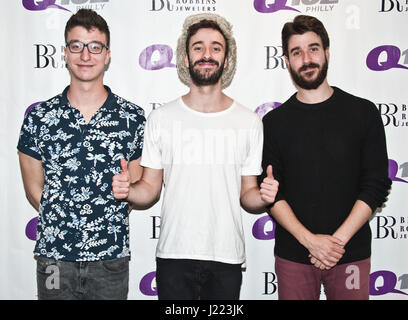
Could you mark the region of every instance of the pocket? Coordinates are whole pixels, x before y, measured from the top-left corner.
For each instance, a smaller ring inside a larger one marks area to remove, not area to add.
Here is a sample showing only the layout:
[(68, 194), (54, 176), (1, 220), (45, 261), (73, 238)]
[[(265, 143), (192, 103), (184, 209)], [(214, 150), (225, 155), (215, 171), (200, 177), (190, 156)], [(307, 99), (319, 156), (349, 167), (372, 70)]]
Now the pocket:
[(58, 268), (58, 263), (56, 260), (38, 256), (35, 258), (37, 261), (37, 272), (41, 273), (42, 274), (50, 274), (50, 270), (52, 270), (56, 268)]
[(102, 266), (105, 271), (112, 273), (118, 273), (127, 272), (129, 269), (129, 257), (125, 257), (123, 258), (106, 260), (102, 260)]

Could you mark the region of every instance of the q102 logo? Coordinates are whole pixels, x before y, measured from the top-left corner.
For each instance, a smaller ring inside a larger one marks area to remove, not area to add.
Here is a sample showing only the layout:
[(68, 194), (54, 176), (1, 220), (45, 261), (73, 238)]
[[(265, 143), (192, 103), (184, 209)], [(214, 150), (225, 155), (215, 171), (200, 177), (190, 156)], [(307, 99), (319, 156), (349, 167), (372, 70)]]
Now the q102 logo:
[(154, 44), (144, 49), (139, 56), (139, 64), (143, 69), (148, 70), (159, 70), (165, 68), (174, 68), (177, 66), (171, 62), (173, 58), (173, 50), (170, 46), (162, 44)]
[(371, 70), (376, 71), (384, 71), (395, 68), (400, 69), (404, 69), (408, 70), (408, 53), (408, 49), (402, 52), (397, 46), (391, 45), (383, 45), (375, 48), (370, 51), (367, 57), (366, 62), (367, 67)]
[(255, 10), (261, 13), (274, 13), (283, 10), (300, 12), (296, 7), (302, 5), (306, 6), (306, 12), (325, 11), (329, 11), (333, 10), (334, 5), (338, 4), (339, 0), (286, 0), (254, 0), (253, 6)]
[(58, 9), (66, 11), (71, 12), (71, 11), (63, 6), (70, 5), (93, 5), (92, 9), (97, 9), (103, 7), (104, 5), (103, 3), (109, 2), (110, 0), (59, 0), (60, 5), (56, 4), (57, 0), (22, 0), (22, 4), (24, 8), (30, 11), (43, 11), (49, 9)]
[[(400, 290), (408, 289), (408, 274), (404, 274), (399, 277), (392, 271), (384, 270), (380, 270), (370, 274), (369, 287), (369, 292), (371, 296), (377, 296), (384, 295), (392, 293), (396, 294), (400, 294), (408, 296), (408, 294)], [(401, 282), (399, 289), (396, 288), (399, 281)], [(382, 283), (382, 286), (377, 285), (377, 283)]]

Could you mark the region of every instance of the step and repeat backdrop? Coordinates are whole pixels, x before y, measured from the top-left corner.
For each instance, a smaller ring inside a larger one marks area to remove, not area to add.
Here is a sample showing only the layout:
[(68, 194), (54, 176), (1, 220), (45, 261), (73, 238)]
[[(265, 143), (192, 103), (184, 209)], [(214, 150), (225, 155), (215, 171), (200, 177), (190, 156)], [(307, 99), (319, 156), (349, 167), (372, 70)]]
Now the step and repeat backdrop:
[[(65, 23), (71, 15), (81, 8), (93, 8), (108, 21), (111, 32), (111, 63), (105, 75), (105, 83), (117, 94), (141, 106), (147, 117), (153, 109), (187, 92), (187, 88), (177, 78), (175, 50), (185, 16), (206, 12), (221, 14), (231, 21), (238, 48), (238, 62), (236, 76), (226, 93), (250, 109), (256, 111), (260, 117), (288, 99), (295, 91), (283, 59), (280, 38), (283, 24), (299, 14), (314, 15), (326, 25), (331, 41), (331, 55), (328, 78), (330, 84), (374, 102), (381, 113), (387, 137), (389, 161), (389, 176), (394, 181), (386, 205), (370, 220), (373, 237), (372, 267), (370, 277), (370, 299), (408, 299), (408, 117), (408, 43), (406, 32), (408, 25), (408, 0), (99, 0), (2, 0), (0, 6), (1, 71), (0, 76), (0, 136), (1, 140), (0, 153), (0, 299), (36, 299), (36, 275), (33, 254), (37, 213), (26, 200), (21, 177), (16, 147), (23, 118), (28, 109), (62, 91), (70, 81), (63, 57)], [(241, 293), (241, 299), (277, 300), (277, 286), (273, 255), (275, 222), (266, 214), (253, 215), (243, 211), (247, 256)], [(155, 249), (160, 233), (160, 202), (149, 210), (131, 212), (131, 262), (129, 299), (157, 299), (155, 276)]]

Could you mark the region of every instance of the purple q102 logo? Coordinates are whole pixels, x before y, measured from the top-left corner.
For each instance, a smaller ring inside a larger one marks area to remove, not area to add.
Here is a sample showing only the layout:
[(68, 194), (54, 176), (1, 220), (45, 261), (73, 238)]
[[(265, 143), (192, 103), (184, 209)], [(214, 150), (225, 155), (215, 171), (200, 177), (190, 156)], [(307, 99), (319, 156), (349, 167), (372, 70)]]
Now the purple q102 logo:
[(148, 70), (158, 70), (167, 67), (173, 68), (177, 66), (170, 61), (173, 59), (173, 51), (171, 47), (167, 45), (155, 44), (148, 47), (142, 51), (139, 57), (139, 64), (143, 69)]
[(262, 119), (268, 112), (280, 106), (282, 104), (279, 102), (268, 102), (259, 106), (255, 109), (255, 113)]
[[(401, 282), (401, 289), (408, 289), (408, 274), (404, 274), (397, 279), (397, 276), (393, 272), (385, 270), (380, 270), (370, 274), (369, 287), (369, 293), (374, 296), (383, 295), (390, 293), (394, 293), (399, 294), (408, 295), (408, 294), (402, 291), (395, 289), (395, 288), (399, 279)], [(382, 278), (383, 282), (383, 285), (377, 287), (376, 284), (378, 278)]]
[(38, 217), (35, 217), (28, 222), (26, 226), (25, 233), (27, 238), (34, 241), (36, 240), (36, 233), (38, 221)]
[[(408, 67), (403, 65), (399, 64), (399, 61), (401, 57), (401, 50), (397, 47), (392, 45), (384, 45), (375, 48), (369, 52), (366, 60), (366, 64), (368, 68), (374, 71), (385, 71), (393, 68), (408, 69)], [(405, 58), (403, 63), (408, 65), (408, 50), (405, 50), (402, 54)], [(386, 55), (385, 61), (380, 61), (380, 57), (384, 52)]]
[(154, 281), (156, 276), (156, 272), (151, 272), (147, 274), (141, 279), (139, 286), (139, 288), (142, 294), (149, 296), (157, 296), (157, 288), (152, 286), (153, 281)]
[[(388, 174), (389, 178), (393, 181), (399, 182), (408, 183), (408, 181), (405, 180), (396, 176), (400, 168), (398, 164), (395, 160), (391, 159), (389, 159), (388, 162)], [(404, 177), (407, 176), (406, 167), (407, 169), (407, 163), (402, 164), (401, 167), (403, 170), (404, 168), (402, 176)]]
[[(268, 215), (267, 215), (258, 219), (254, 224), (252, 230), (253, 237), (259, 240), (270, 240), (275, 238), (275, 232), (276, 224), (274, 220)], [(271, 230), (265, 230), (267, 225), (272, 225), (272, 226)]]
[(70, 12), (71, 11), (61, 6), (55, 4), (56, 0), (40, 0), (42, 1), (34, 0), (22, 0), (22, 3), (25, 9), (32, 11), (41, 11), (45, 10), (49, 8), (61, 9), (62, 10), (68, 11)]
[(24, 114), (24, 117), (26, 117), (28, 113), (29, 113), (31, 109), (38, 105), (42, 103), (44, 101), (39, 101), (41, 102), (36, 102), (27, 107), (27, 108)]
[(254, 0), (254, 7), (256, 11), (263, 13), (272, 13), (277, 12), (281, 10), (289, 10), (293, 11), (300, 12), (300, 11), (294, 8), (287, 6), (287, 0)]

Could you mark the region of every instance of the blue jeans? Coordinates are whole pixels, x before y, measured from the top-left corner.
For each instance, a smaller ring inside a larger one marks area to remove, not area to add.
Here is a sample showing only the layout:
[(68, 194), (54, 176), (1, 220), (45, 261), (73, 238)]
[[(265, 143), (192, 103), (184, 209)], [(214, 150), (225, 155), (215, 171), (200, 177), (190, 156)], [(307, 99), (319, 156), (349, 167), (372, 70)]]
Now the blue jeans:
[(157, 267), (156, 276), (156, 281), (159, 300), (238, 300), (240, 292), (242, 276), (241, 264), (230, 264), (212, 261), (195, 260), (185, 259), (168, 259), (156, 258)]
[(107, 260), (103, 260), (88, 262), (81, 262), (59, 261), (38, 256), (34, 258), (37, 260), (37, 287), (39, 300), (126, 300), (128, 294), (129, 272), (129, 257)]

